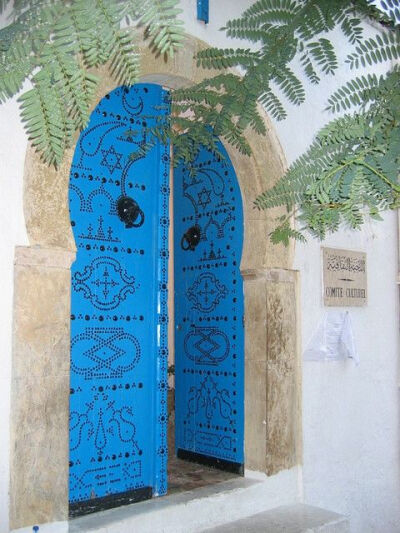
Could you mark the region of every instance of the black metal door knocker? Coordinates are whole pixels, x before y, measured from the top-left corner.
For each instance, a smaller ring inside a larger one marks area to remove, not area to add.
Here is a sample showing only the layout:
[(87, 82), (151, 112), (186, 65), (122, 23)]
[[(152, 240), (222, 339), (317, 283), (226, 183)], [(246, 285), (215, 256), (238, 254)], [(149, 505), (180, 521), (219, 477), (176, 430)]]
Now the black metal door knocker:
[(188, 229), (184, 234), (181, 240), (181, 248), (186, 251), (189, 250), (194, 251), (197, 245), (199, 244), (201, 236), (201, 230), (200, 226), (196, 224)]
[(144, 222), (145, 217), (143, 212), (140, 208), (137, 202), (132, 198), (128, 196), (121, 196), (117, 202), (117, 212), (119, 217), (121, 221), (125, 223), (125, 228), (136, 228), (142, 226)]

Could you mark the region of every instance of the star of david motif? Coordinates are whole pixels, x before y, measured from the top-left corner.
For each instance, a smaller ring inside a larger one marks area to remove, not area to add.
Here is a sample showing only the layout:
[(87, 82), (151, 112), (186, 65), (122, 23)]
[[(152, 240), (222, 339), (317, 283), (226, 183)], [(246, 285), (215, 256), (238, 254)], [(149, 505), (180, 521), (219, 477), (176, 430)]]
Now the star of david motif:
[[(135, 367), (140, 358), (141, 350), (139, 343), (135, 336), (126, 332), (121, 328), (86, 328), (84, 332), (75, 336), (71, 341), (71, 369), (76, 373), (84, 376), (85, 379), (104, 378), (120, 378)], [(82, 361), (85, 361), (87, 365), (77, 364)]]
[(114, 146), (112, 146), (107, 150), (101, 150), (103, 157), (100, 163), (102, 166), (106, 166), (112, 175), (115, 169), (122, 169), (121, 162), (122, 154), (115, 151)]
[(198, 194), (198, 203), (204, 210), (207, 206), (207, 205), (211, 203), (211, 190), (207, 190), (204, 186), (203, 188)]
[(187, 291), (187, 297), (192, 303), (193, 308), (206, 313), (213, 311), (216, 308), (220, 301), (228, 295), (228, 290), (213, 273), (208, 272), (200, 275), (198, 277), (193, 284)]

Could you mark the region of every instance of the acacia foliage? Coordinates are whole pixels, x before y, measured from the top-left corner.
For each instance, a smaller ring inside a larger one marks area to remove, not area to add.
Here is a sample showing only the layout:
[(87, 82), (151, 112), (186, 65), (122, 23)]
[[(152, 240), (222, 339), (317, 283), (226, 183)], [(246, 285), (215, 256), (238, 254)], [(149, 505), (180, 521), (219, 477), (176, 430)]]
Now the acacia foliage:
[[(229, 21), (224, 29), (228, 36), (248, 40), (254, 45), (250, 48), (209, 48), (199, 53), (197, 59), (199, 66), (220, 71), (194, 87), (175, 91), (172, 96), (175, 113), (186, 117), (177, 121), (179, 129), (188, 132), (188, 139), (176, 139), (176, 159), (190, 161), (196, 151), (199, 139), (212, 149), (211, 131), (233, 145), (246, 155), (250, 150), (244, 131), (249, 128), (262, 135), (266, 133), (258, 103), (262, 105), (275, 120), (285, 120), (290, 105), (300, 106), (306, 97), (302, 77), (317, 85), (323, 75), (334, 75), (339, 67), (334, 43), (330, 39), (331, 31), (339, 27), (352, 49), (346, 60), (352, 70), (390, 60), (394, 62), (400, 58), (399, 20), (397, 5), (386, 2), (386, 15), (376, 9), (369, 0), (258, 0), (237, 19)], [(264, 192), (254, 201), (257, 209), (285, 206), (288, 213), (278, 219), (276, 228), (271, 235), (272, 242), (288, 243), (290, 238), (304, 240), (306, 231), (319, 238), (324, 238), (327, 232), (334, 231), (344, 222), (354, 229), (359, 228), (367, 215), (379, 219), (381, 211), (399, 206), (398, 164), (399, 160), (399, 123), (400, 73), (398, 68), (394, 68), (384, 76), (369, 75), (357, 76), (329, 97), (327, 105), (330, 112), (346, 111), (346, 115), (331, 122), (320, 132), (305, 154), (300, 157), (272, 189)], [(367, 16), (383, 24), (383, 29), (372, 38), (364, 39), (362, 21)], [(302, 66), (303, 77), (297, 76), (292, 67), (295, 60)], [(231, 71), (230, 67), (240, 67), (242, 76)], [(294, 230), (293, 217), (299, 222)], [(207, 124), (213, 127), (207, 131)]]
[[(31, 81), (32, 87), (20, 96), (21, 116), (31, 143), (41, 154), (44, 161), (49, 164), (59, 165), (66, 148), (70, 146), (75, 131), (83, 129), (87, 123), (99, 80), (90, 70), (105, 63), (117, 84), (133, 85), (138, 79), (140, 55), (132, 32), (122, 23), (144, 26), (150, 47), (157, 53), (173, 56), (175, 50), (182, 45), (183, 33), (182, 22), (176, 17), (180, 12), (177, 0), (14, 0), (12, 13), (8, 25), (0, 30), (0, 103), (12, 97), (22, 89), (26, 80)], [(7, 0), (0, 0), (0, 14), (13, 3)]]
[[(171, 92), (172, 114), (149, 132), (150, 143), (142, 149), (147, 150), (157, 141), (171, 139), (175, 147), (175, 163), (192, 161), (201, 145), (217, 153), (216, 135), (246, 154), (252, 153), (244, 135), (247, 128), (265, 136), (266, 131), (259, 104), (276, 120), (284, 120), (291, 105), (300, 106), (306, 97), (303, 82), (293, 69), (295, 60), (302, 66), (304, 78), (317, 85), (322, 76), (335, 74), (339, 66), (334, 43), (330, 39), (330, 31), (340, 27), (344, 37), (353, 48), (346, 60), (353, 70), (387, 61), (397, 62), (400, 56), (399, 22), (400, 16), (397, 0), (380, 0), (383, 13), (374, 7), (372, 0), (257, 0), (237, 19), (229, 21), (223, 29), (228, 36), (246, 40), (246, 45), (238, 48), (207, 48), (197, 54), (198, 65), (209, 70), (211, 75), (195, 86)], [(14, 0), (13, 20), (0, 31), (0, 101), (16, 94), (28, 78), (34, 87), (20, 96), (22, 118), (30, 139), (47, 163), (58, 165), (76, 130), (85, 127), (98, 81), (89, 69), (107, 63), (118, 83), (130, 85), (136, 81), (138, 72), (138, 53), (131, 33), (122, 27), (122, 22), (144, 25), (152, 47), (159, 53), (173, 54), (183, 39), (182, 26), (178, 19), (178, 0)], [(286, 243), (292, 237), (303, 241), (305, 230), (321, 238), (345, 221), (353, 228), (359, 228), (367, 216), (379, 218), (381, 210), (397, 208), (399, 201), (398, 165), (399, 161), (399, 68), (393, 68), (387, 75), (379, 77), (373, 74), (357, 76), (329, 97), (327, 107), (332, 112), (346, 112), (345, 116), (333, 120), (319, 133), (307, 152), (296, 161), (277, 184), (256, 199), (255, 208), (266, 209), (275, 206), (286, 206), (287, 214), (279, 219), (271, 240)], [(372, 38), (364, 39), (362, 21), (367, 16), (385, 26)], [(0, 0), (0, 13), (10, 4), (9, 0)], [(292, 225), (293, 216), (299, 223), (296, 230)], [(239, 75), (231, 68), (238, 68), (243, 72)]]

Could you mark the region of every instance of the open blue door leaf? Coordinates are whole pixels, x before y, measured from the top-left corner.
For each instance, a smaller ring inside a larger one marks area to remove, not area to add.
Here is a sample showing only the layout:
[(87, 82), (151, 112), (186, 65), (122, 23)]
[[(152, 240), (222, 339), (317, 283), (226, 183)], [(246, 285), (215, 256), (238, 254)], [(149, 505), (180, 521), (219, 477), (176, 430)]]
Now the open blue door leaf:
[(243, 216), (240, 190), (234, 168), (222, 143), (218, 140), (218, 148), (225, 157), (220, 159), (205, 149), (201, 150), (195, 161), (190, 165), (179, 165), (174, 174), (175, 322), (176, 445), (178, 457), (195, 460), (237, 472), (242, 474), (244, 461), (243, 449), (244, 435), (244, 359), (243, 288), (240, 268), (243, 240)]
[(165, 493), (167, 489), (167, 369), (168, 359), (167, 336), (167, 276), (168, 244), (169, 146), (157, 144), (144, 156), (139, 151), (147, 142), (146, 128), (155, 124), (157, 116), (168, 113), (166, 93), (159, 85), (138, 84), (132, 87), (120, 87), (105, 96), (92, 113), (89, 124), (79, 137), (71, 167), (70, 186), (70, 216), (77, 249), (77, 256), (71, 273), (71, 356), (70, 435), (70, 512), (72, 516), (110, 507)]

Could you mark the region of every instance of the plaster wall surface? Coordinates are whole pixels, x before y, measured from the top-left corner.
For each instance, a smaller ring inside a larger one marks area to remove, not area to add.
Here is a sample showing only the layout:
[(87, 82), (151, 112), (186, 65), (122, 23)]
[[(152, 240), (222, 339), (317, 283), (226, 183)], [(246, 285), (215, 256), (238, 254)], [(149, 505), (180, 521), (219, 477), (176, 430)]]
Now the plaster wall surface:
[[(352, 361), (325, 363), (307, 362), (303, 363), (303, 428), (304, 440), (303, 497), (305, 502), (350, 515), (352, 532), (378, 532), (391, 533), (400, 530), (399, 413), (399, 380), (398, 291), (395, 283), (398, 269), (397, 256), (397, 225), (395, 213), (388, 213), (381, 223), (368, 224), (358, 233), (342, 231), (328, 239), (324, 245), (367, 251), (369, 302), (366, 308), (349, 308), (361, 362), (357, 368)], [(2, 230), (0, 237), (0, 287), (2, 299), (0, 305), (0, 329), (2, 353), (0, 379), (0, 508), (0, 533), (8, 532), (9, 438), (9, 416), (10, 404), (13, 267), (14, 246), (28, 244), (22, 206), (22, 181), (26, 144), (26, 139), (18, 117), (18, 104), (13, 100), (0, 106), (0, 217)], [(318, 87), (307, 86), (307, 100), (300, 108), (290, 107), (289, 119), (275, 126), (288, 161), (292, 161), (306, 149), (314, 134), (330, 117), (323, 112), (328, 95), (351, 75), (342, 63), (349, 48), (340, 44), (341, 68), (336, 78), (325, 78)], [(310, 240), (307, 245), (297, 246), (294, 267), (300, 269), (302, 284), (302, 331), (304, 348), (324, 312), (321, 291), (320, 243)], [(232, 46), (219, 29), (230, 18), (234, 18), (253, 2), (249, 0), (222, 0), (210, 3), (210, 24), (206, 26), (195, 19), (196, 0), (182, 0), (186, 32), (217, 46)]]
[[(400, 531), (399, 400), (399, 385), (398, 290), (395, 282), (397, 274), (396, 223), (395, 213), (388, 213), (380, 224), (367, 225), (361, 233), (342, 232), (326, 240), (323, 245), (365, 251), (367, 255), (368, 283), (368, 306), (361, 308), (349, 308), (360, 363), (357, 367), (353, 360), (328, 362), (303, 362), (303, 486), (305, 502), (332, 510), (350, 516), (350, 531), (360, 533), (376, 532), (393, 533)], [(296, 256), (296, 266), (301, 273), (303, 349), (307, 344), (326, 309), (322, 305), (321, 283), (321, 256), (319, 243), (310, 241), (306, 246), (298, 246)]]
[[(400, 352), (399, 329), (398, 255), (397, 212), (385, 214), (383, 222), (369, 222), (358, 232), (342, 230), (321, 243), (310, 238), (305, 245), (296, 244), (294, 267), (300, 271), (301, 315), (303, 351), (324, 314), (329, 308), (323, 306), (322, 291), (322, 266), (321, 245), (367, 252), (368, 304), (365, 308), (352, 307), (335, 309), (349, 311), (360, 362), (357, 368), (351, 359), (345, 362), (303, 362), (303, 501), (349, 516), (351, 533), (394, 533), (400, 531), (400, 467), (399, 356)], [(288, 119), (275, 126), (289, 164), (306, 150), (314, 135), (332, 117), (324, 111), (328, 97), (338, 86), (346, 82), (352, 74), (344, 62), (350, 47), (342, 45), (338, 47), (340, 66), (335, 78), (324, 77), (318, 86), (306, 85), (307, 99), (299, 108), (292, 107)], [(365, 26), (365, 36), (373, 36), (377, 29)], [(381, 65), (371, 70), (378, 74), (384, 72), (387, 66)], [(333, 36), (337, 43), (344, 38), (336, 31)]]

